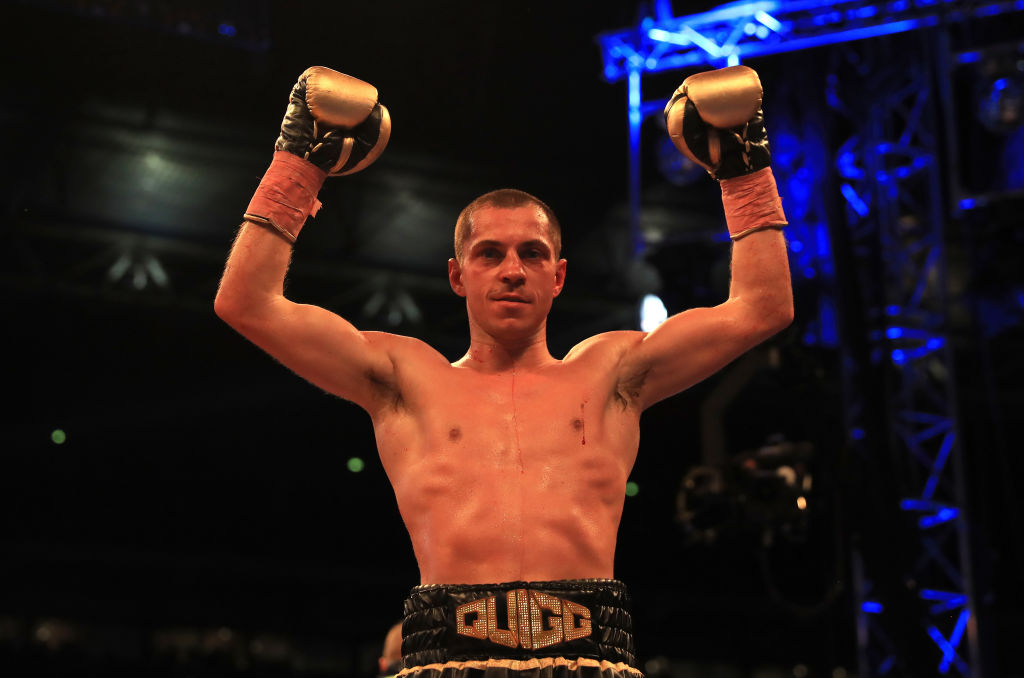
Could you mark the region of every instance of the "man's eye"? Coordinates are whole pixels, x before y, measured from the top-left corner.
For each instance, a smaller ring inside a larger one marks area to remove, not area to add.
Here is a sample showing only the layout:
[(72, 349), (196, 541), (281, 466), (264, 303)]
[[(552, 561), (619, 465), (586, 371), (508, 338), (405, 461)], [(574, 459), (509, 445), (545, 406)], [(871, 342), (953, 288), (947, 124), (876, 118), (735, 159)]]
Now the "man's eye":
[(525, 253), (526, 258), (540, 258), (542, 255), (539, 250), (530, 250)]

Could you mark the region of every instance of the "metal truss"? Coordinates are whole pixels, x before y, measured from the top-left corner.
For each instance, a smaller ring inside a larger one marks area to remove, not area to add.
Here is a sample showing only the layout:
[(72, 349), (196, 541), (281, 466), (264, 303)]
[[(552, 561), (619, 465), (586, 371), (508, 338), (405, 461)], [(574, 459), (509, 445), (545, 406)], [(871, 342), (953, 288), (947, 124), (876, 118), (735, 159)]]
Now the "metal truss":
[[(855, 132), (839, 148), (836, 161), (849, 235), (866, 299), (870, 360), (883, 374), (888, 451), (900, 483), (901, 534), (908, 540), (913, 561), (903, 577), (917, 600), (915, 607), (922, 633), (935, 645), (934, 670), (939, 674), (977, 675), (977, 651), (967, 526), (951, 349), (949, 345), (944, 244), (944, 212), (941, 170), (938, 156), (938, 106), (932, 85), (935, 45), (921, 41), (932, 49), (900, 50), (874, 58), (852, 53), (870, 75), (848, 92), (832, 90), (830, 98), (836, 111), (847, 118)], [(885, 676), (899, 666), (906, 670), (924, 659), (910, 656), (892, 641), (894, 625), (904, 623), (874, 591), (875, 578), (892, 575), (879, 572), (885, 553), (858, 553), (858, 620), (861, 675)], [(884, 456), (883, 439), (871, 437), (869, 426), (856, 421), (864, 409), (858, 408), (849, 414), (851, 438), (863, 454)]]
[(706, 66), (718, 67), (739, 64), (743, 58), (759, 57), (933, 27), (941, 22), (948, 23), (1024, 10), (1021, 0), (978, 2), (967, 0), (851, 0), (836, 2), (821, 0), (744, 0), (726, 4), (704, 13), (674, 17), (669, 0), (655, 0), (655, 16), (643, 18), (636, 27), (599, 34), (597, 38), (602, 53), (604, 78), (611, 83), (627, 79), (627, 117), (629, 129), (629, 191), (630, 227), (636, 256), (641, 254), (647, 246), (640, 225), (641, 201), (641, 126), (647, 116), (662, 112), (668, 96), (645, 101), (642, 86), (643, 77), (654, 73)]
[(644, 18), (638, 27), (598, 35), (604, 59), (604, 76), (610, 83), (629, 77), (635, 71), (652, 72), (681, 69), (709, 64), (721, 66), (738, 64), (742, 59), (805, 49), (935, 26), (941, 21), (957, 21), (1021, 10), (1021, 3), (1016, 1), (973, 2), (961, 0), (850, 0), (835, 2), (824, 0), (798, 0), (791, 2), (776, 0), (745, 0), (725, 4), (707, 12), (680, 17), (673, 16), (669, 0), (656, 0), (654, 17)]
[[(858, 548), (852, 555), (858, 627), (859, 673), (866, 678), (893, 674), (980, 675), (952, 354), (948, 339), (941, 169), (938, 160), (939, 112), (950, 105), (946, 90), (938, 102), (931, 84), (948, 77), (942, 66), (949, 58), (945, 47), (911, 50), (870, 58), (878, 39), (858, 53), (850, 42), (1024, 10), (1023, 2), (971, 2), (948, 0), (734, 2), (700, 14), (675, 17), (667, 0), (656, 0), (654, 14), (631, 28), (598, 35), (607, 82), (627, 81), (630, 221), (637, 256), (647, 247), (641, 229), (641, 126), (646, 117), (661, 113), (666, 99), (644, 100), (643, 77), (670, 70), (738, 64), (742, 59), (835, 44), (848, 57), (860, 62), (857, 74), (845, 81), (861, 83), (857, 92), (838, 92), (839, 77), (830, 77), (829, 103), (854, 131), (835, 154), (839, 195), (847, 218), (842, 234), (861, 279), (852, 282), (863, 299), (864, 336), (844, 338), (865, 346), (863, 362), (843, 345), (849, 445), (866, 458), (890, 458), (901, 498), (881, 508), (887, 521), (899, 515), (898, 539), (913, 552), (910, 565), (900, 575), (913, 597), (911, 617), (922, 643), (907, 648), (907, 609), (885, 596), (892, 593), (893, 564), (882, 551)], [(813, 175), (825, 153), (804, 120), (773, 109), (773, 162), (790, 219), (790, 249), (796, 277), (817, 278), (824, 284), (816, 322), (804, 336), (805, 343), (835, 345), (835, 303), (827, 287), (833, 274), (831, 251), (820, 182)], [(885, 412), (882, 422), (868, 413), (875, 403)], [(884, 375), (873, 384), (863, 374), (873, 369)]]

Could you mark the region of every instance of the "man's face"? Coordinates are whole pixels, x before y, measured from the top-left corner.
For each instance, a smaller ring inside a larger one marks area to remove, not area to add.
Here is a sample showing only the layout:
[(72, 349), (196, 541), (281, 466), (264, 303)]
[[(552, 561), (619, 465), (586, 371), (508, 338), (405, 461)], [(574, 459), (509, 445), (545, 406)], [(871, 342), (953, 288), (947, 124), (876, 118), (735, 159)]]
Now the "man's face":
[(509, 209), (486, 206), (479, 209), (474, 214), (471, 231), (464, 244), (462, 261), (451, 259), (449, 263), (449, 276), (453, 291), (466, 298), (470, 323), (495, 339), (514, 340), (528, 339), (544, 326), (553, 298), (560, 293), (564, 283), (566, 264), (564, 259), (556, 260), (547, 220), (541, 211), (531, 205)]

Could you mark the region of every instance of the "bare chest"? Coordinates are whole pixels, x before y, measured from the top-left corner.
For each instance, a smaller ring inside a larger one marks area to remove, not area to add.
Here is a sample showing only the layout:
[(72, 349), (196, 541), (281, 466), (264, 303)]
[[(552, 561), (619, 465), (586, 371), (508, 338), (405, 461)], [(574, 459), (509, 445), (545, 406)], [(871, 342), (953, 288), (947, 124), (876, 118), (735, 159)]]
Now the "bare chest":
[(537, 372), (511, 370), (494, 375), (456, 369), (441, 371), (405, 393), (404, 412), (397, 410), (390, 421), (376, 422), (378, 443), (385, 466), (403, 467), (409, 465), (445, 466), (446, 477), (471, 472), (478, 478), (507, 473), (536, 474), (538, 478), (581, 472), (593, 464), (631, 464), (638, 444), (638, 414), (616, 399), (614, 384), (587, 369), (560, 366)]

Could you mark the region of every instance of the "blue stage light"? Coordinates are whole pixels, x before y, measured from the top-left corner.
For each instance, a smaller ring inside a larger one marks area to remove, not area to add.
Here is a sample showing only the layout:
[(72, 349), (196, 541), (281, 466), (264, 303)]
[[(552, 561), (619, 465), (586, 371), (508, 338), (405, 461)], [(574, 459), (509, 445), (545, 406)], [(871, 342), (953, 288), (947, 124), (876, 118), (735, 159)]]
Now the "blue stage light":
[(841, 192), (846, 199), (851, 208), (861, 217), (866, 217), (870, 212), (868, 205), (861, 198), (850, 184), (843, 183), (840, 188)]
[(919, 597), (924, 600), (948, 602), (955, 599), (960, 600), (962, 605), (966, 600), (966, 596), (959, 592), (944, 591), (926, 588), (919, 591)]
[(872, 5), (861, 7), (850, 10), (850, 14), (853, 18), (860, 19), (865, 19), (873, 17), (877, 14), (877, 8)]
[(837, 161), (837, 167), (844, 178), (857, 180), (864, 178), (864, 171), (856, 165), (856, 156), (852, 150), (845, 150), (839, 154)]
[(650, 39), (657, 41), (683, 46), (688, 46), (692, 43), (688, 37), (677, 33), (671, 32), (661, 29), (650, 29), (647, 34)]
[(938, 668), (940, 673), (947, 674), (954, 663), (961, 675), (970, 675), (967, 665), (957, 653), (956, 648), (959, 644), (970, 617), (969, 609), (962, 610), (955, 627), (948, 641), (934, 625), (927, 625), (927, 633), (937, 645), (943, 656)]
[[(778, 33), (784, 30), (783, 24), (774, 17), (766, 12), (762, 11), (759, 11), (754, 14), (756, 20), (763, 24), (766, 28)], [(764, 37), (759, 32), (758, 37)]]
[(222, 22), (218, 27), (218, 32), (221, 36), (228, 37), (235, 37), (237, 33), (236, 27), (232, 23)]
[(965, 606), (968, 600), (967, 596), (961, 592), (940, 591), (929, 589), (922, 589), (919, 594), (922, 600), (936, 601), (936, 604), (929, 606), (929, 612), (933, 615), (940, 615)]
[(951, 507), (944, 507), (933, 515), (923, 517), (919, 519), (918, 524), (923, 529), (931, 528), (937, 525), (951, 521), (955, 519), (959, 516), (959, 509)]
[[(948, 432), (944, 437), (941, 447), (932, 464), (932, 469), (924, 489), (922, 493), (922, 497), (927, 500), (931, 500), (933, 496), (943, 470), (955, 440), (955, 436), (952, 432)], [(951, 427), (952, 421), (946, 421), (947, 427)]]
[(863, 601), (861, 608), (863, 612), (870, 614), (879, 614), (883, 612), (884, 608), (882, 604), (878, 602), (874, 601)]
[(982, 17), (993, 16), (1002, 12), (1003, 11), (999, 4), (993, 4), (981, 7), (980, 7), (975, 10), (975, 16)]

